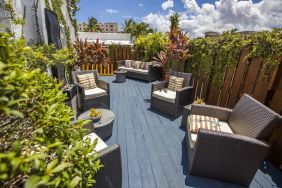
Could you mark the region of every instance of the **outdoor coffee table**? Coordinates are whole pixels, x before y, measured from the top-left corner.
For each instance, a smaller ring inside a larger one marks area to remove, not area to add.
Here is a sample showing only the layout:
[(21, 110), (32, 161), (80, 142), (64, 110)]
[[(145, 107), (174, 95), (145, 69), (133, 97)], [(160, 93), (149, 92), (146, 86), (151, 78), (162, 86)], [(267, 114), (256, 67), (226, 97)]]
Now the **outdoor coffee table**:
[(119, 70), (113, 72), (116, 74), (116, 80), (115, 81), (119, 83), (127, 82), (126, 81), (126, 75), (127, 71)]
[[(102, 112), (101, 113), (102, 115), (100, 121), (96, 123), (92, 123), (94, 127), (95, 132), (101, 139), (105, 139), (109, 138), (112, 134), (113, 124), (115, 116), (115, 115), (112, 111), (105, 109), (99, 109), (99, 108), (95, 110)], [(90, 119), (88, 115), (89, 111), (85, 111), (87, 112), (84, 112), (77, 118), (82, 120), (86, 120)]]

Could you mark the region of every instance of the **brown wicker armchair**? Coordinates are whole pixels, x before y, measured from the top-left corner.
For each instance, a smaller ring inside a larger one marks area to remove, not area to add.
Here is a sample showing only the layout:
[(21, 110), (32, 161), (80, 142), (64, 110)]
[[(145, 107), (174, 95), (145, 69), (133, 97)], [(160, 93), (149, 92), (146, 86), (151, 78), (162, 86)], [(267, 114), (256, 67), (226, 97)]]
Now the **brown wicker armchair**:
[(190, 73), (185, 73), (171, 71), (170, 75), (178, 77), (184, 78), (183, 87), (181, 90), (177, 90), (176, 93), (175, 93), (168, 91), (168, 95), (171, 93), (171, 96), (164, 96), (165, 97), (161, 98), (155, 95), (155, 91), (162, 90), (168, 87), (168, 81), (156, 82), (152, 84), (151, 95), (151, 108), (174, 117), (178, 117), (182, 113), (183, 109), (183, 107), (187, 105), (192, 103), (193, 99), (192, 94), (193, 87), (191, 86), (192, 74)]
[[(198, 133), (190, 132), (190, 124), (188, 119), (189, 109), (185, 107), (183, 117), (186, 122), (187, 133), (186, 138), (188, 151), (189, 165), (189, 170), (190, 174), (208, 177), (239, 184), (247, 186), (250, 184), (260, 164), (267, 153), (269, 146), (265, 141), (268, 141), (272, 131), (277, 126), (282, 124), (282, 117), (271, 110), (248, 95), (244, 94), (233, 109), (228, 109), (215, 106), (192, 104), (191, 110), (191, 114), (215, 117), (219, 119), (219, 125), (222, 132), (205, 129), (200, 129)], [(227, 125), (230, 129), (225, 129)]]
[[(74, 84), (76, 85), (77, 89), (78, 106), (79, 110), (83, 112), (94, 106), (98, 104), (100, 107), (102, 102), (104, 104), (106, 108), (110, 109), (110, 88), (109, 83), (106, 82), (98, 79), (98, 74), (96, 70), (91, 70), (89, 71), (73, 71), (72, 73)], [(93, 72), (95, 80), (97, 87), (98, 88), (86, 90), (84, 88), (78, 81), (77, 75), (88, 74)]]

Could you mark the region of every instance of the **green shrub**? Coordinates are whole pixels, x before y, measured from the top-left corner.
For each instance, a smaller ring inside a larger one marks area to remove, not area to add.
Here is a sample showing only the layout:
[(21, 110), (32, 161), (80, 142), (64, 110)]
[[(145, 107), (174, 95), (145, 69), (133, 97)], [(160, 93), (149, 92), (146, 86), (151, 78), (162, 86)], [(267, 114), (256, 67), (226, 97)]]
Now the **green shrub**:
[(102, 167), (95, 151), (96, 142), (90, 143), (90, 139), (82, 140), (85, 133), (83, 126), (84, 122), (80, 122), (72, 123), (73, 111), (62, 102), (66, 99), (66, 94), (63, 94), (55, 80), (49, 77), (38, 69), (31, 70), (26, 67), (26, 54), (30, 49), (25, 44), (23, 40), (15, 41), (7, 34), (0, 33), (0, 140), (0, 187), (19, 187), (23, 186), (28, 187), (46, 186), (55, 187), (85, 187), (95, 184), (94, 175)]
[(158, 53), (163, 50), (165, 50), (165, 49), (168, 44), (168, 39), (166, 35), (162, 33), (158, 32), (154, 33), (150, 33), (146, 35), (141, 35), (143, 36), (138, 37), (135, 43), (136, 46), (139, 51), (143, 52), (143, 59), (144, 61), (148, 61), (152, 60), (153, 57), (157, 57), (157, 53)]

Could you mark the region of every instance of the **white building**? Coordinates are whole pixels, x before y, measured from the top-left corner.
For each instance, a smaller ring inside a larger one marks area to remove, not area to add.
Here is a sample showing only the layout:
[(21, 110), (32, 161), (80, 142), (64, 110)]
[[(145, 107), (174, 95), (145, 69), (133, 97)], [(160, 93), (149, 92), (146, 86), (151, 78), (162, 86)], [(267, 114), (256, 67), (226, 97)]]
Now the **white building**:
[[(23, 18), (25, 14), (25, 20), (24, 18), (25, 23), (24, 25), (14, 25), (11, 19), (4, 19), (9, 17), (9, 13), (2, 8), (4, 7), (0, 7), (0, 32), (6, 31), (7, 29), (11, 31), (15, 34), (16, 38), (23, 36), (28, 43), (37, 43), (40, 39), (43, 43), (48, 44), (48, 31), (46, 23), (46, 15), (45, 11), (46, 5), (44, 0), (11, 0), (17, 18)], [(75, 30), (72, 24), (71, 18), (68, 9), (68, 0), (63, 0), (63, 4), (61, 8), (63, 16), (69, 29), (70, 37), (71, 41), (75, 39)], [(60, 37), (62, 46), (66, 46), (67, 42), (65, 29), (66, 30), (65, 26), (59, 23), (60, 33)], [(50, 9), (52, 10), (52, 4), (51, 0), (49, 0)], [(39, 2), (36, 9), (38, 11), (35, 11), (35, 2)], [(4, 0), (0, 0), (0, 3), (3, 5)]]
[(99, 39), (101, 43), (108, 44), (114, 44), (127, 45), (131, 45), (133, 44), (131, 39), (131, 35), (126, 33), (105, 33), (87, 32), (78, 32), (78, 34), (79, 38), (83, 40), (87, 39), (90, 42), (95, 41), (98, 39)]

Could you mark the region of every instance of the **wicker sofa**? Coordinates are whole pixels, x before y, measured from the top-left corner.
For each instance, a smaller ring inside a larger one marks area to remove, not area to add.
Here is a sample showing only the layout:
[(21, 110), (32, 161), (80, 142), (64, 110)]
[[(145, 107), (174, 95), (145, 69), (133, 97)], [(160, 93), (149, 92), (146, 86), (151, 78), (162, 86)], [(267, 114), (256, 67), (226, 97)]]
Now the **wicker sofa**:
[[(272, 132), (275, 127), (282, 124), (282, 117), (271, 110), (248, 95), (244, 94), (233, 109), (229, 109), (213, 106), (192, 104), (191, 112), (188, 107), (185, 107), (183, 117), (186, 122), (186, 126), (187, 130), (186, 139), (188, 151), (189, 165), (189, 170), (190, 174), (208, 177), (239, 184), (246, 186), (250, 184), (260, 164), (268, 151), (269, 147), (266, 141), (268, 141)], [(188, 120), (189, 113), (192, 114), (219, 118), (220, 131), (222, 132), (205, 129), (199, 129), (198, 133), (194, 133), (190, 131), (190, 124)]]
[(156, 63), (152, 62), (146, 62), (130, 60), (123, 60), (121, 61), (117, 61), (118, 69), (118, 70), (122, 70), (127, 71), (126, 76), (126, 77), (131, 78), (142, 80), (150, 82), (153, 81), (158, 80), (161, 78), (162, 72), (160, 67), (156, 66), (153, 65)]

